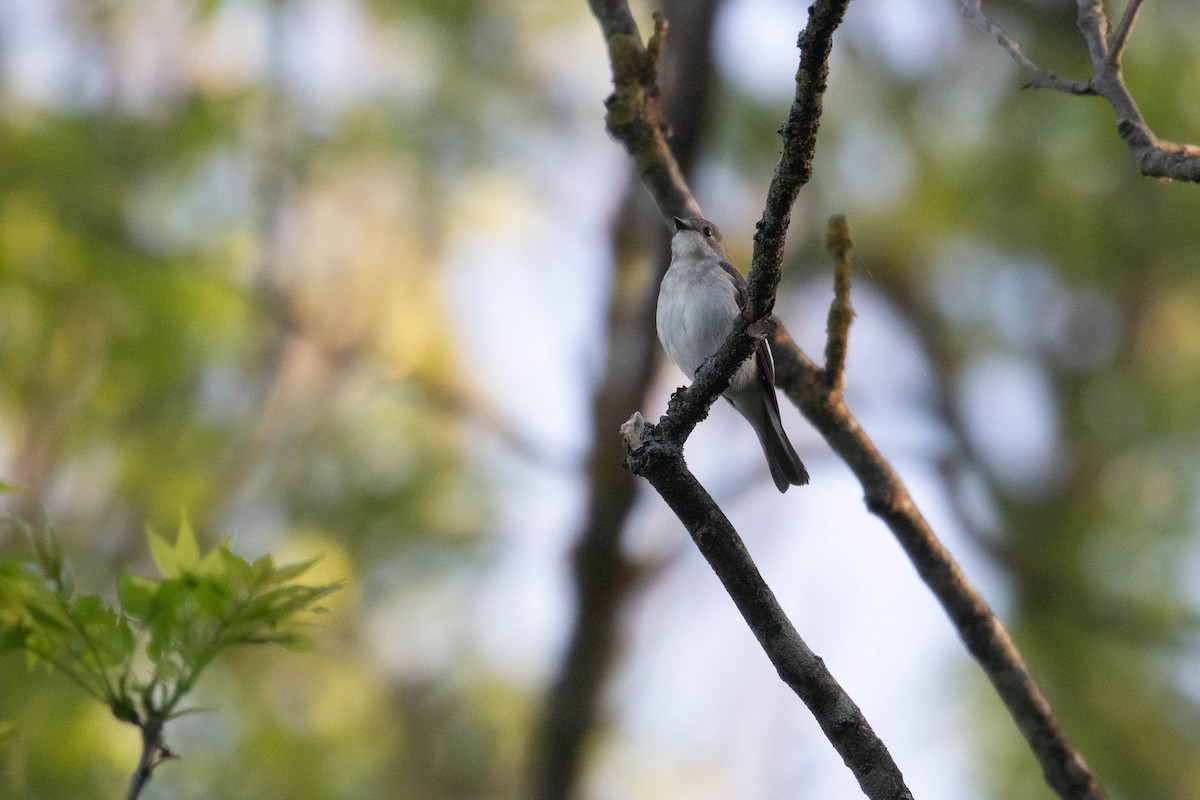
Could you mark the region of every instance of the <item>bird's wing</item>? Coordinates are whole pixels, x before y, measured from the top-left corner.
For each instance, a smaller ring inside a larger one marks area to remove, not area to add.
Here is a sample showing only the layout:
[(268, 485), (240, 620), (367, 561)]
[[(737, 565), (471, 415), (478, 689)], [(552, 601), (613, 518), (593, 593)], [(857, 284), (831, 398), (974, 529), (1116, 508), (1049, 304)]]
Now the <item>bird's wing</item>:
[(735, 296), (739, 309), (743, 309), (748, 301), (748, 284), (744, 277), (729, 261), (721, 260), (719, 265), (734, 286), (735, 290)]
[[(755, 346), (756, 371), (759, 382), (763, 389), (768, 402), (773, 408), (778, 418), (778, 404), (774, 389), (775, 385), (775, 377), (773, 359), (768, 345), (765, 339), (760, 339)], [(746, 279), (731, 263), (722, 259), (719, 264), (735, 288), (735, 298), (739, 309), (744, 309), (748, 301), (748, 285)]]

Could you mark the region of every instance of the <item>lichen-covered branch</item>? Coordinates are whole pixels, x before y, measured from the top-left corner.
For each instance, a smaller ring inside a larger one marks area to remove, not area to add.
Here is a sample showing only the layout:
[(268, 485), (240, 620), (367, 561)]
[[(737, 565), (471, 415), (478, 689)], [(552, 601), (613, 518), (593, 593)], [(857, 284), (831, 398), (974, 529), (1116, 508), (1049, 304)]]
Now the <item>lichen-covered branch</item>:
[(787, 117), (780, 131), (783, 137), (783, 148), (768, 190), (763, 213), (755, 234), (751, 268), (748, 278), (749, 300), (746, 313), (751, 320), (766, 318), (772, 311), (775, 293), (780, 279), (785, 239), (792, 208), (800, 190), (812, 177), (812, 165), (823, 106), (833, 34), (843, 19), (849, 0), (832, 0), (828, 2), (818, 1), (808, 8), (809, 20), (798, 40), (801, 56), (795, 79), (795, 95)]
[(606, 124), (609, 132), (624, 145), (635, 161), (639, 177), (654, 198), (665, 219), (677, 216), (700, 215), (700, 209), (688, 190), (681, 171), (668, 143), (670, 131), (663, 112), (661, 95), (657, 82), (658, 57), (667, 33), (667, 21), (660, 15), (655, 15), (655, 30), (648, 45), (644, 45), (637, 25), (625, 0), (589, 0), (589, 6), (600, 24), (606, 42), (614, 84), (614, 92), (606, 100)]
[(774, 305), (776, 290), (780, 280), (784, 246), (792, 207), (801, 187), (811, 178), (813, 157), (822, 109), (833, 35), (843, 19), (849, 0), (819, 0), (809, 8), (809, 19), (797, 42), (801, 52), (793, 101), (780, 132), (783, 138), (782, 151), (769, 187), (762, 217), (757, 226), (748, 281), (748, 302), (724, 345), (702, 368), (691, 385), (673, 394), (666, 415), (657, 427), (658, 434), (682, 445), (695, 426), (706, 416), (713, 402), (727, 387), (731, 375), (750, 354), (757, 339), (770, 333), (768, 320)]
[(1085, 81), (1068, 80), (1038, 66), (1022, 52), (1019, 44), (982, 11), (982, 0), (960, 0), (960, 12), (965, 19), (991, 35), (1027, 74), (1031, 88), (1045, 88), (1077, 95), (1096, 95), (1107, 101), (1116, 113), (1119, 134), (1133, 153), (1144, 176), (1200, 183), (1200, 146), (1161, 140), (1154, 134), (1125, 83), (1121, 68), (1121, 58), (1142, 4), (1141, 0), (1131, 0), (1111, 40), (1109, 36), (1110, 22), (1099, 0), (1078, 0), (1078, 26), (1087, 45), (1094, 75)]

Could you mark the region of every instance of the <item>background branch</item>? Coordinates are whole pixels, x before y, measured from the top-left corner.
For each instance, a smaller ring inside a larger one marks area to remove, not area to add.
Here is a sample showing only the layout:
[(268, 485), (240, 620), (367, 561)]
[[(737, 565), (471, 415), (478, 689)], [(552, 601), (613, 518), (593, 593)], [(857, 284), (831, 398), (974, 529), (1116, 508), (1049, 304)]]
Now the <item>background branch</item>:
[[(570, 560), (575, 597), (570, 637), (545, 702), (530, 780), (533, 798), (560, 800), (573, 795), (583, 773), (588, 733), (602, 723), (601, 696), (620, 646), (620, 612), (646, 568), (622, 552), (623, 531), (638, 493), (639, 481), (624, 465), (625, 446), (611, 435), (633, 408), (644, 405), (661, 359), (654, 320), (658, 285), (668, 265), (668, 230), (657, 220), (656, 211), (637, 177), (631, 175), (618, 217), (613, 221), (611, 235), (616, 275), (608, 303), (605, 373), (592, 398), (587, 508)], [(652, 58), (661, 67), (662, 99), (673, 123), (671, 140), (681, 176), (690, 174), (711, 94), (710, 43), (718, 0), (669, 0), (663, 9), (669, 16), (679, 6), (679, 21), (671, 27), (672, 49)], [(633, 23), (620, 9), (610, 9), (614, 33)]]
[(1200, 146), (1161, 140), (1154, 134), (1125, 84), (1121, 68), (1121, 59), (1142, 1), (1130, 0), (1110, 45), (1108, 37), (1109, 21), (1099, 0), (1078, 0), (1078, 26), (1087, 44), (1093, 69), (1092, 78), (1082, 82), (1065, 79), (1040, 67), (1023, 54), (1018, 43), (983, 12), (981, 0), (960, 0), (960, 12), (965, 19), (991, 35), (1028, 74), (1031, 88), (1046, 88), (1078, 95), (1097, 95), (1106, 100), (1116, 112), (1119, 134), (1133, 152), (1143, 175), (1183, 181), (1200, 182)]
[(854, 316), (849, 297), (851, 284), (849, 252), (853, 245), (845, 217), (838, 215), (830, 218), (828, 225), (827, 247), (834, 260), (834, 298), (828, 315), (824, 378), (826, 385), (833, 389), (840, 391), (844, 385), (845, 379), (844, 373), (850, 327)]

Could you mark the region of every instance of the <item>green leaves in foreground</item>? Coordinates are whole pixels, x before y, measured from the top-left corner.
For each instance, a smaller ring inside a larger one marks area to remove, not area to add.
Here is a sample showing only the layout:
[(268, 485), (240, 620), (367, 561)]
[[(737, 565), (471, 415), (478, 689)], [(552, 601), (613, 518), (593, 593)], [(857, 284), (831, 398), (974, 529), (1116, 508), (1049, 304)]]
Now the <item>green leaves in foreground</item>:
[(161, 723), (184, 712), (178, 707), (205, 667), (223, 650), (236, 645), (274, 643), (293, 649), (306, 648), (308, 641), (299, 631), (302, 612), (321, 611), (316, 603), (338, 588), (338, 584), (304, 585), (293, 582), (311, 567), (314, 561), (277, 568), (269, 555), (250, 563), (232, 552), (229, 538), (202, 554), (187, 518), (183, 519), (173, 545), (152, 530), (147, 532), (151, 551), (162, 577), (154, 579), (127, 573), (120, 578), (116, 607), (96, 595), (77, 596), (57, 544), (49, 534), (26, 530), (36, 556), (32, 563), (11, 559), (0, 561), (0, 654), (14, 650), (24, 650), (31, 665), (48, 663), (110, 708), (117, 718), (141, 726)]

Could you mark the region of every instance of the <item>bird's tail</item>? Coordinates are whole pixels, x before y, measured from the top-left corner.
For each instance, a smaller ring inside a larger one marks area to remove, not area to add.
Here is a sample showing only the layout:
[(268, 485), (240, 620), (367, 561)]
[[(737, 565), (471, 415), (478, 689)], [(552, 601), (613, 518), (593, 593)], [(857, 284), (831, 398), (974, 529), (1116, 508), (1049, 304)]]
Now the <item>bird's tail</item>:
[(809, 475), (790, 442), (782, 426), (777, 402), (771, 402), (775, 397), (768, 397), (762, 392), (753, 392), (748, 395), (744, 393), (732, 400), (735, 407), (752, 425), (763, 449), (773, 481), (780, 492), (786, 492), (789, 487), (804, 485), (809, 482)]

